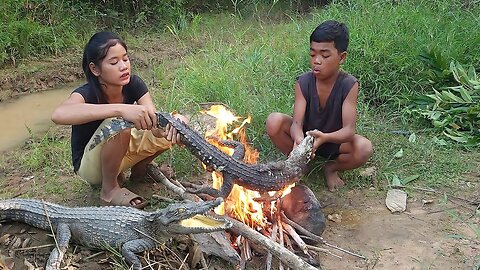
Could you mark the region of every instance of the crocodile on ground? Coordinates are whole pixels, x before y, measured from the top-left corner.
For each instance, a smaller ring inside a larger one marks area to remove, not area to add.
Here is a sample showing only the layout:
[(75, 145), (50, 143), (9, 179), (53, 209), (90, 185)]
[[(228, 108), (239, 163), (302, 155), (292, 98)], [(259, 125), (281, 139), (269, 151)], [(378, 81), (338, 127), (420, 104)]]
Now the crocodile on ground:
[[(237, 147), (233, 156), (228, 155), (217, 148), (183, 122), (164, 112), (156, 112), (158, 127), (164, 127), (170, 124), (176, 129), (181, 136), (181, 141), (191, 153), (206, 165), (209, 170), (221, 172), (224, 178), (224, 182), (220, 190), (214, 194), (209, 194), (216, 197), (219, 196), (225, 198), (230, 194), (233, 184), (237, 184), (246, 188), (262, 192), (282, 190), (284, 187), (297, 181), (306, 168), (307, 163), (311, 160), (314, 138), (310, 136), (306, 136), (303, 141), (292, 150), (287, 159), (283, 161), (271, 162), (260, 164), (247, 164), (242, 161), (243, 155), (243, 150), (238, 150), (240, 146)], [(91, 145), (90, 150), (120, 132), (121, 130), (134, 127), (133, 123), (118, 118), (113, 120), (111, 125), (104, 128), (94, 135), (94, 143)]]
[(206, 233), (225, 230), (231, 227), (231, 223), (224, 219), (209, 217), (207, 212), (217, 206), (223, 201), (220, 197), (215, 200), (196, 203), (192, 202), (171, 204), (165, 208), (152, 212), (148, 212), (130, 207), (116, 206), (92, 207), (83, 207), (71, 208), (37, 200), (25, 199), (0, 200), (0, 221), (19, 221), (44, 230), (54, 230), (56, 237), (57, 247), (51, 253), (46, 266), (46, 270), (60, 269), (60, 264), (67, 249), (70, 241), (88, 248), (106, 250), (109, 246), (120, 250), (127, 262), (131, 264), (134, 270), (142, 269), (141, 263), (135, 254), (154, 248), (159, 243), (163, 243), (174, 234), (185, 234)]

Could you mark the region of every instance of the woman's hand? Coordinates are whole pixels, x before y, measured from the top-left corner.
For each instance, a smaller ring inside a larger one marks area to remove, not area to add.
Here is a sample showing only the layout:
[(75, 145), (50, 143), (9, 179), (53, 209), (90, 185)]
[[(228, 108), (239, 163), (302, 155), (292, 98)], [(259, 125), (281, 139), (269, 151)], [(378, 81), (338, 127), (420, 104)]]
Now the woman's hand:
[(155, 112), (150, 110), (148, 106), (136, 104), (134, 105), (130, 105), (126, 106), (124, 110), (122, 110), (121, 115), (122, 118), (133, 123), (136, 129), (141, 130), (148, 130), (152, 129), (152, 127), (156, 126), (156, 117)]
[[(163, 137), (169, 141), (173, 144), (181, 144), (181, 134), (179, 134), (177, 130), (176, 130), (169, 122), (164, 129), (160, 128), (161, 129), (153, 129), (152, 131), (156, 137)], [(185, 123), (186, 124), (188, 124), (188, 119), (184, 116), (180, 114), (174, 114), (173, 116), (177, 119)]]

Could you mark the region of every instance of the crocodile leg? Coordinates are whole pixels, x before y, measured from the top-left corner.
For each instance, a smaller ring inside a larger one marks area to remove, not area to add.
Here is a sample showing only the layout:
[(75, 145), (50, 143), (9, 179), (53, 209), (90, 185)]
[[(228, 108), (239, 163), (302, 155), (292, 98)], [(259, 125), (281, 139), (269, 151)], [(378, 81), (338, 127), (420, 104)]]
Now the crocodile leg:
[(57, 227), (56, 236), (57, 247), (54, 248), (50, 254), (49, 258), (46, 265), (46, 270), (56, 270), (60, 269), (60, 265), (63, 259), (65, 253), (68, 247), (69, 242), (71, 237), (71, 233), (70, 229), (68, 225), (63, 223), (59, 223)]
[(226, 199), (230, 193), (233, 188), (235, 177), (232, 175), (225, 173), (223, 173), (223, 180), (224, 180), (219, 192), (218, 193), (217, 197), (219, 196)]
[(133, 270), (138, 270), (142, 269), (141, 263), (140, 261), (135, 254), (135, 253), (139, 253), (148, 250), (153, 249), (155, 246), (155, 242), (151, 239), (145, 238), (141, 238), (143, 239), (138, 239), (126, 242), (122, 247), (121, 251), (127, 262), (129, 262), (132, 266)]
[(224, 172), (222, 173), (223, 177), (223, 183), (220, 189), (221, 190), (218, 190), (212, 187), (208, 186), (203, 186), (192, 184), (188, 185), (190, 186), (184, 185), (187, 187), (187, 191), (190, 193), (195, 194), (206, 194), (215, 198), (221, 197), (224, 198), (228, 197), (233, 187), (235, 178), (230, 174)]
[(243, 144), (238, 141), (232, 140), (220, 140), (219, 143), (223, 146), (229, 147), (234, 149), (234, 151), (232, 155), (233, 158), (238, 160), (243, 161), (245, 154), (245, 148)]

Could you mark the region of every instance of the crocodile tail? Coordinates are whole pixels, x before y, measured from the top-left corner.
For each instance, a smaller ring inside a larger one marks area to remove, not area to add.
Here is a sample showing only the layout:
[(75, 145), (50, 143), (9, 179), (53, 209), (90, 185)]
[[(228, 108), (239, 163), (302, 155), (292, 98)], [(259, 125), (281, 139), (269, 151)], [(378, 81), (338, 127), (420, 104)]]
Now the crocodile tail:
[(104, 126), (96, 131), (92, 138), (92, 142), (90, 143), (89, 150), (91, 150), (119, 133), (123, 130), (134, 127), (134, 124), (121, 118), (112, 118), (104, 121), (109, 121), (102, 125)]
[(0, 200), (0, 221), (17, 221), (22, 222), (41, 229), (50, 229), (49, 216), (46, 214), (47, 212), (52, 220), (52, 223), (55, 223), (55, 217), (58, 216), (58, 211), (61, 207), (57, 205), (49, 203), (36, 200), (22, 199), (11, 199), (9, 200)]

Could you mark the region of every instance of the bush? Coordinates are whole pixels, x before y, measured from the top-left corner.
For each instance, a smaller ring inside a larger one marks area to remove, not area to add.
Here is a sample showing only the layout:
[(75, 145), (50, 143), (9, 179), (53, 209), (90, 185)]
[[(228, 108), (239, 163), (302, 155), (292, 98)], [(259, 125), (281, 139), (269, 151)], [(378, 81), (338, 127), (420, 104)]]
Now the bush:
[(459, 64), (455, 62), (451, 62), (450, 67), (450, 72), (458, 84), (457, 86), (453, 86), (443, 87), (438, 90), (433, 89), (433, 93), (419, 96), (411, 99), (413, 103), (408, 110), (408, 111), (426, 118), (431, 121), (433, 127), (441, 132), (447, 137), (466, 146), (480, 146), (480, 80), (477, 76), (473, 66), (466, 70)]
[(32, 58), (48, 55), (57, 54), (79, 44), (78, 40), (84, 32), (88, 32), (89, 28), (82, 21), (82, 16), (77, 16), (78, 11), (82, 7), (78, 4), (71, 6), (63, 1), (47, 0), (25, 1), (27, 0), (5, 0), (0, 6), (0, 10), (1, 18), (3, 23), (0, 27), (0, 67), (9, 62), (15, 63), (17, 59)]

